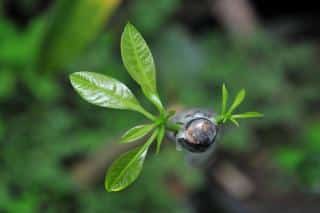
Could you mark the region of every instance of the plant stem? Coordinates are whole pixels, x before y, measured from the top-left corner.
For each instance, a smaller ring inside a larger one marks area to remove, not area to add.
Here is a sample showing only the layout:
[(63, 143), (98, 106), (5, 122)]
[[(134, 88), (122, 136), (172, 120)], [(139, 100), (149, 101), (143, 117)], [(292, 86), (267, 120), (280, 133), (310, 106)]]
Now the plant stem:
[(178, 124), (167, 121), (166, 123), (166, 127), (168, 130), (176, 132), (180, 130), (180, 125), (178, 125)]
[(224, 117), (222, 114), (218, 116), (217, 117), (216, 122), (218, 125), (223, 123)]

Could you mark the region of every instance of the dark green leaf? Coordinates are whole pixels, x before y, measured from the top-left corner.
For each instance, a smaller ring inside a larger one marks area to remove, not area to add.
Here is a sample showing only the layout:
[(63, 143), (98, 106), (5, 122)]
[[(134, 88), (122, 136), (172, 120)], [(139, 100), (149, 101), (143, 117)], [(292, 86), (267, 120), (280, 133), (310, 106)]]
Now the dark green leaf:
[(118, 109), (125, 109), (138, 111), (141, 110), (141, 106), (135, 97), (129, 89), (122, 83), (117, 80), (104, 75), (98, 73), (88, 72), (77, 72), (70, 75), (70, 79), (71, 83), (74, 88), (80, 95), (84, 99), (90, 103), (100, 106)]
[(126, 143), (130, 142), (135, 141), (143, 137), (149, 133), (155, 126), (155, 124), (147, 124), (145, 125), (139, 125), (134, 127), (130, 129), (126, 132), (124, 134), (120, 142), (122, 143)]
[(141, 147), (136, 148), (120, 156), (111, 166), (108, 171), (105, 182), (105, 187), (108, 192), (114, 191), (118, 191), (122, 190), (127, 187), (135, 181), (141, 172), (146, 155), (149, 147), (157, 135), (157, 131), (155, 131), (145, 144)]
[(165, 135), (165, 126), (163, 125), (159, 127), (159, 132), (157, 136), (157, 144), (156, 153), (158, 154), (160, 152), (160, 148)]
[(156, 74), (154, 61), (150, 50), (147, 44), (141, 35), (134, 26), (128, 23), (125, 28), (121, 38), (121, 53), (124, 65), (131, 76), (142, 88), (143, 92), (146, 96), (159, 110), (159, 111), (163, 111), (163, 107), (161, 102), (159, 98), (156, 86)]

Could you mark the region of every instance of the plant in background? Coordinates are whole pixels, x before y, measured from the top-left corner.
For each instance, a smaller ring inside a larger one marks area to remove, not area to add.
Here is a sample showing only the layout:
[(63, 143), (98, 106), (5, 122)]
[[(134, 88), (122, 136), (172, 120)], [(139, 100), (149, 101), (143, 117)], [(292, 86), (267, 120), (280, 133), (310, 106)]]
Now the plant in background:
[[(94, 40), (103, 27), (105, 23), (119, 5), (121, 1), (119, 0), (81, 0), (77, 1), (57, 0), (55, 5), (54, 10), (47, 23), (48, 26), (41, 45), (37, 60), (38, 65), (38, 69), (45, 73), (59, 70), (77, 58), (86, 46)], [(86, 30), (83, 30), (83, 26), (86, 26)]]
[[(150, 122), (146, 124), (142, 124), (129, 129), (121, 138), (121, 143), (130, 143), (151, 134), (144, 144), (120, 156), (111, 166), (108, 171), (105, 182), (105, 187), (107, 191), (119, 191), (127, 187), (134, 182), (141, 172), (146, 155), (151, 144), (156, 140), (156, 152), (158, 153), (166, 131), (177, 132), (182, 128), (181, 123), (173, 122), (171, 118), (175, 113), (165, 109), (159, 97), (156, 85), (156, 74), (154, 61), (150, 49), (141, 35), (134, 26), (128, 23), (125, 28), (121, 38), (121, 53), (124, 65), (130, 75), (140, 86), (144, 94), (147, 98), (158, 110), (158, 115), (152, 114), (145, 109), (141, 105), (134, 95), (126, 85), (115, 79), (101, 74), (90, 72), (77, 72), (70, 75), (70, 80), (72, 85), (82, 98), (91, 103), (103, 107), (126, 110), (130, 110), (138, 112), (144, 115)], [(227, 110), (228, 91), (223, 85), (222, 112), (216, 119), (206, 120), (206, 124), (222, 125), (229, 120), (238, 125), (237, 119), (244, 118), (261, 117), (262, 114), (255, 112), (251, 112), (240, 114), (233, 114), (234, 110), (240, 105), (245, 96), (245, 91), (241, 90), (236, 97), (231, 107)], [(199, 138), (203, 136), (203, 134), (199, 134)], [(211, 137), (213, 141), (215, 137)]]

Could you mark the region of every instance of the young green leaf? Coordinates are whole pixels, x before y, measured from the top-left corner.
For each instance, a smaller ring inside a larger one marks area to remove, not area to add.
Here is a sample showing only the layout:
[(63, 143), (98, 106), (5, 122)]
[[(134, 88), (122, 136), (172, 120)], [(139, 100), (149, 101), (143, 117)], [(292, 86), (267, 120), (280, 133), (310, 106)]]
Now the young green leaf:
[(228, 91), (225, 85), (226, 84), (223, 84), (222, 89), (222, 102), (221, 111), (221, 115), (224, 115), (226, 113), (227, 107), (228, 95)]
[(78, 92), (81, 97), (90, 103), (103, 107), (113, 108), (118, 109), (124, 109), (137, 111), (142, 113), (149, 118), (153, 120), (153, 116), (146, 112), (141, 106), (135, 97), (129, 89), (122, 83), (117, 80), (101, 74), (92, 72), (77, 72), (70, 75), (70, 80), (73, 87)]
[(265, 116), (261, 113), (257, 112), (244, 112), (246, 113), (236, 114), (232, 115), (232, 118), (236, 119), (251, 118), (257, 118)]
[(160, 148), (165, 135), (165, 125), (163, 125), (159, 127), (159, 132), (157, 136), (157, 142), (156, 153), (158, 154), (160, 152)]
[(246, 94), (244, 89), (243, 89), (239, 92), (238, 93), (233, 103), (229, 109), (227, 113), (228, 116), (230, 116), (235, 109), (242, 103), (245, 97), (245, 93)]
[(127, 143), (138, 140), (139, 139), (143, 137), (149, 133), (155, 126), (155, 124), (147, 124), (145, 125), (139, 125), (134, 127), (130, 129), (126, 132), (124, 133), (120, 142), (123, 143)]
[(150, 101), (157, 107), (159, 111), (164, 112), (163, 106), (157, 92), (156, 83), (156, 74), (154, 60), (151, 52), (147, 44), (142, 36), (132, 24), (128, 23), (125, 27), (124, 31), (121, 38), (121, 53), (124, 65), (131, 76), (141, 87), (143, 92)]
[(145, 158), (148, 149), (143, 147), (138, 147), (126, 153), (116, 160), (112, 165), (108, 171), (107, 178), (106, 176), (105, 186), (106, 190), (110, 192), (113, 191), (119, 191), (127, 187), (132, 183), (135, 181), (135, 180), (139, 175), (143, 167), (143, 165)]
[(231, 117), (230, 120), (231, 122), (235, 124), (235, 125), (239, 127), (239, 123), (236, 121), (237, 120)]
[(106, 176), (105, 183), (105, 187), (108, 192), (114, 191), (119, 191), (127, 187), (135, 181), (141, 172), (146, 155), (149, 147), (157, 135), (158, 131), (155, 131), (145, 144), (141, 147), (136, 148), (120, 156), (110, 167)]

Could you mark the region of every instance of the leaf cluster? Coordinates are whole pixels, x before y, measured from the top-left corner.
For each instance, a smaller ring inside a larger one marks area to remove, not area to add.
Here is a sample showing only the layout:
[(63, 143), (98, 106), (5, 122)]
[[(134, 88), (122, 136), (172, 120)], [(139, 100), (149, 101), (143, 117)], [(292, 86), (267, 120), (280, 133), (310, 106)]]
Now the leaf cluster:
[(140, 147), (134, 149), (120, 156), (110, 167), (105, 180), (105, 186), (107, 191), (118, 191), (123, 189), (130, 185), (138, 176), (141, 172), (146, 155), (151, 144), (155, 141), (157, 142), (157, 154), (160, 150), (160, 147), (164, 137), (166, 129), (177, 131), (180, 127), (173, 124), (169, 124), (169, 118), (174, 114), (166, 111), (159, 97), (156, 85), (156, 70), (152, 54), (147, 44), (141, 35), (133, 25), (129, 23), (125, 26), (121, 39), (121, 53), (123, 62), (129, 74), (141, 88), (144, 94), (151, 103), (158, 109), (159, 115), (155, 115), (147, 111), (140, 103), (135, 96), (127, 86), (116, 79), (98, 73), (90, 72), (77, 72), (70, 75), (71, 84), (83, 99), (92, 104), (103, 107), (118, 109), (135, 111), (140, 113), (150, 120), (150, 123), (137, 125), (125, 132), (121, 138), (121, 143), (129, 143), (140, 139), (151, 134), (148, 140)]
[(233, 113), (245, 99), (246, 93), (244, 89), (242, 89), (238, 92), (231, 105), (229, 108), (227, 107), (228, 103), (229, 93), (225, 85), (223, 83), (222, 90), (221, 110), (220, 114), (217, 119), (217, 123), (219, 124), (223, 124), (227, 122), (228, 121), (230, 121), (237, 126), (239, 126), (239, 122), (236, 120), (239, 119), (254, 118), (258, 118), (263, 117), (263, 114), (262, 114), (258, 112), (246, 112), (238, 114), (233, 114)]

